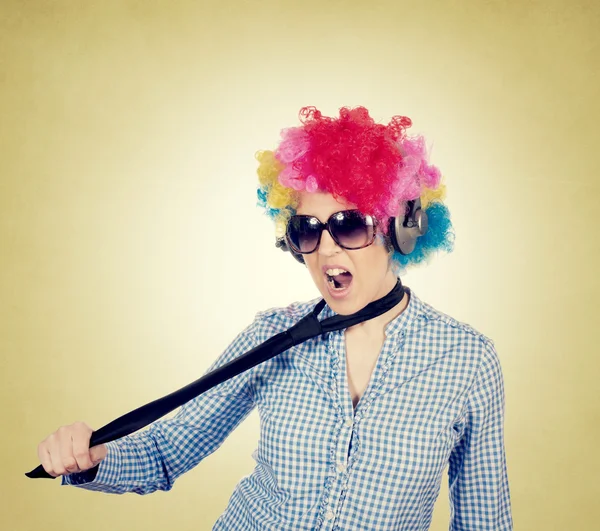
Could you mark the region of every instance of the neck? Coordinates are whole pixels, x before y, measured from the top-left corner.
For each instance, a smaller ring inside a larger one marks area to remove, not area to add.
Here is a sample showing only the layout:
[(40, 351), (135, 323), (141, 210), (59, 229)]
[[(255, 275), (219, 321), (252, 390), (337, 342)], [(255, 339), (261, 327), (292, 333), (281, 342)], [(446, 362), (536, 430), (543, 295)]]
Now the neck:
[[(405, 310), (408, 304), (409, 298), (408, 293), (405, 292), (403, 297), (398, 304), (386, 312), (372, 319), (370, 319), (348, 328), (346, 331), (350, 331), (353, 334), (360, 334), (369, 337), (378, 338), (384, 335), (386, 326)], [(395, 286), (398, 280), (392, 272), (388, 271), (376, 300), (383, 297), (391, 291)]]

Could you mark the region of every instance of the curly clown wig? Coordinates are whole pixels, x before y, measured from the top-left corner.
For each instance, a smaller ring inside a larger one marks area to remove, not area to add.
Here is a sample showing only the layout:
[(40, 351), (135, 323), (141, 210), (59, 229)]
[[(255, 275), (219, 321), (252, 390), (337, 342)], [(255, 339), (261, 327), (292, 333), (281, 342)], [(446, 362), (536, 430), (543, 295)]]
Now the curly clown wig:
[[(280, 145), (274, 151), (266, 150), (257, 152), (259, 182), (257, 203), (275, 223), (276, 238), (285, 236), (287, 220), (296, 213), (299, 202), (298, 192), (329, 192), (336, 198), (355, 204), (360, 211), (378, 219), (380, 230), (377, 241), (386, 245), (396, 276), (404, 273), (407, 268), (424, 262), (428, 263), (433, 252), (441, 249), (449, 253), (453, 250), (454, 236), (449, 210), (442, 202), (446, 195), (446, 187), (438, 168), (429, 164), (425, 140), (422, 136), (409, 137), (405, 130), (413, 124), (409, 117), (395, 115), (387, 125), (375, 123), (365, 107), (341, 108), (338, 117), (327, 117), (313, 106), (301, 108), (299, 115), (301, 126), (282, 129)], [(388, 234), (388, 220), (406, 208), (406, 202), (420, 197), (422, 210), (428, 214), (428, 231), (418, 238), (413, 252), (405, 256), (394, 249)]]

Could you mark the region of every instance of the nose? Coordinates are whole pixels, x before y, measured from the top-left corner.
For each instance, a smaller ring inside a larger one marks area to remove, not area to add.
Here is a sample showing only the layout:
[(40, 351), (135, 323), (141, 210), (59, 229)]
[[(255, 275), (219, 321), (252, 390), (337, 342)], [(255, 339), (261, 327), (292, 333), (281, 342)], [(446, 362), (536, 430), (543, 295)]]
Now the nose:
[(318, 252), (323, 255), (330, 256), (338, 253), (341, 249), (332, 237), (328, 230), (325, 228), (322, 232)]

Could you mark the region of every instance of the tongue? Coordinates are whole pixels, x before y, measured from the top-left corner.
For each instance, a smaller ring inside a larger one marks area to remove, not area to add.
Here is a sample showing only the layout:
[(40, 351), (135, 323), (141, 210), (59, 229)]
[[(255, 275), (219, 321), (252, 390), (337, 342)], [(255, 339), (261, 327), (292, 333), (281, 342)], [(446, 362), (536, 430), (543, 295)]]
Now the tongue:
[(351, 283), (352, 279), (352, 274), (347, 272), (348, 273), (342, 273), (338, 275), (333, 276), (334, 280), (344, 287), (348, 286)]

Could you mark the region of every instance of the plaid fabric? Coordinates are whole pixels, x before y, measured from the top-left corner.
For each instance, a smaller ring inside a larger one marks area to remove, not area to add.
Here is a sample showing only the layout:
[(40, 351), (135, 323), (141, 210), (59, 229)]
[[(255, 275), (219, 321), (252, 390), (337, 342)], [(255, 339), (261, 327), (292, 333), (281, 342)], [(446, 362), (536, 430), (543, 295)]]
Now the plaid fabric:
[[(343, 331), (324, 334), (295, 347), (215, 387), (183, 406), (175, 417), (153, 423), (148, 429), (110, 443), (108, 455), (95, 471), (63, 476), (62, 484), (111, 493), (132, 492), (142, 494), (172, 489), (175, 479), (209, 456), (256, 406), (260, 417), (260, 438), (253, 454), (256, 464), (253, 472), (240, 480), (212, 530), (424, 531), (429, 529), (435, 500), (438, 496), (444, 469), (448, 466), (451, 530), (513, 530), (504, 441), (504, 416), (505, 402), (502, 369), (492, 340), (467, 325), (431, 307), (406, 286), (411, 298), (406, 309), (386, 327), (386, 338), (368, 387), (354, 411), (348, 387)], [(207, 371), (213, 370), (294, 324), (314, 307), (319, 299), (259, 312)], [(320, 319), (336, 314), (326, 305)]]

